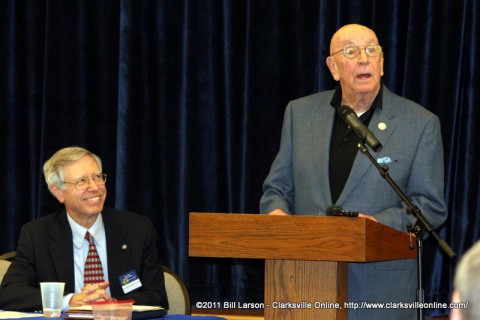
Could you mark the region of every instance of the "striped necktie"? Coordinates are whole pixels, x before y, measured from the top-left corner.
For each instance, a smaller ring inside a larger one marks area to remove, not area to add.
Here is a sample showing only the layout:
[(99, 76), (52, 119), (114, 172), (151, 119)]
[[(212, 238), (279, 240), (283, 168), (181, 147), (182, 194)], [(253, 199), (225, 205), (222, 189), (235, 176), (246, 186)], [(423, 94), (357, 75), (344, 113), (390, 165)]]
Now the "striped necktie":
[(85, 239), (89, 242), (89, 248), (84, 270), (84, 285), (99, 283), (104, 281), (104, 277), (102, 265), (95, 245), (93, 236), (87, 231), (85, 235)]

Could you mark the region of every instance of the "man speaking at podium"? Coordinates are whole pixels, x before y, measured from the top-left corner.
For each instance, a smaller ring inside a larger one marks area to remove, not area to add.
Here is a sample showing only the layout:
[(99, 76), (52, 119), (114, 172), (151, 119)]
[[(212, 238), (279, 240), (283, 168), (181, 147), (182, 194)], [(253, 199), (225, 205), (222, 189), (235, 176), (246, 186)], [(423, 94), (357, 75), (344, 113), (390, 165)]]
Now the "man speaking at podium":
[[(326, 61), (333, 78), (340, 83), (335, 90), (322, 92), (291, 101), (286, 108), (279, 151), (264, 183), (264, 193), (260, 202), (260, 212), (274, 215), (325, 215), (328, 207), (334, 204), (346, 210), (360, 212), (359, 217), (373, 220), (406, 233), (408, 224), (415, 225), (416, 217), (406, 213), (406, 209), (399, 197), (383, 178), (367, 157), (358, 151), (358, 142), (365, 141), (378, 164), (388, 166), (391, 177), (435, 228), (445, 221), (447, 214), (444, 198), (444, 173), (443, 150), (439, 118), (414, 102), (398, 96), (388, 90), (382, 83), (384, 60), (383, 51), (375, 33), (367, 27), (359, 25), (346, 25), (338, 30), (331, 39), (330, 54)], [(348, 302), (395, 303), (410, 303), (416, 301), (417, 273), (415, 259), (368, 263), (349, 263)], [(349, 309), (348, 319), (416, 319), (416, 309), (377, 309)], [(368, 130), (369, 136), (364, 140), (359, 138), (356, 126)], [(349, 119), (339, 116), (346, 112)]]

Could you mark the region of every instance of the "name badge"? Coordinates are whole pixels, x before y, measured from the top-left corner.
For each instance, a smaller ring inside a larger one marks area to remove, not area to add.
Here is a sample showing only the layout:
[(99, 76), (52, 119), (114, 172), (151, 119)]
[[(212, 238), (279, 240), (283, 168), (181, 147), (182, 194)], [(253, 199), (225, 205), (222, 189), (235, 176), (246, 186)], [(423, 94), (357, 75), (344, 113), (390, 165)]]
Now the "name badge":
[(119, 275), (119, 280), (124, 293), (125, 294), (126, 294), (138, 288), (142, 287), (141, 281), (140, 280), (135, 270), (132, 270), (128, 272), (120, 276)]

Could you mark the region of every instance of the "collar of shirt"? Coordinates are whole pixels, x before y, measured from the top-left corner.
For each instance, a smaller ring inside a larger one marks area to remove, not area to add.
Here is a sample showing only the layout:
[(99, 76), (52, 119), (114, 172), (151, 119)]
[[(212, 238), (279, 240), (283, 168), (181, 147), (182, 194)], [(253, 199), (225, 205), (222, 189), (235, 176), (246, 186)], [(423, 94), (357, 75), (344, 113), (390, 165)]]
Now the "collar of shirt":
[(95, 223), (91, 228), (87, 230), (87, 229), (76, 223), (67, 213), (67, 217), (72, 231), (72, 235), (73, 245), (78, 249), (82, 248), (85, 237), (85, 232), (89, 231), (94, 238), (95, 243), (101, 245), (105, 240), (105, 235), (103, 225), (103, 221), (101, 213), (100, 213), (97, 218)]
[[(372, 104), (371, 108), (364, 113), (371, 113), (377, 108), (382, 109), (383, 105), (382, 103), (383, 99), (383, 84), (382, 84), (379, 91)], [(330, 105), (337, 110), (340, 107), (342, 99), (342, 92), (341, 87), (339, 84), (335, 90), (335, 91), (331, 100)]]

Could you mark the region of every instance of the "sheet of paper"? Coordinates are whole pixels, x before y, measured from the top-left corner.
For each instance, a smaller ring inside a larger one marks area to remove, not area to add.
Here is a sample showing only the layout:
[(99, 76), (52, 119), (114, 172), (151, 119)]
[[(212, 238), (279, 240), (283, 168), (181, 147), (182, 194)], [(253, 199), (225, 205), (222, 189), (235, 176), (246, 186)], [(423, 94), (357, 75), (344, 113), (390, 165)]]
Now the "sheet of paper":
[[(132, 311), (135, 312), (151, 311), (160, 310), (164, 308), (157, 306), (137, 305), (133, 305), (132, 307)], [(70, 308), (69, 312), (70, 311), (76, 311), (74, 312), (81, 311), (92, 311), (92, 306), (90, 305), (87, 305), (83, 306)]]
[(44, 314), (38, 313), (27, 313), (10, 311), (6, 311), (0, 310), (0, 319), (16, 319), (25, 318), (42, 317), (43, 315)]

